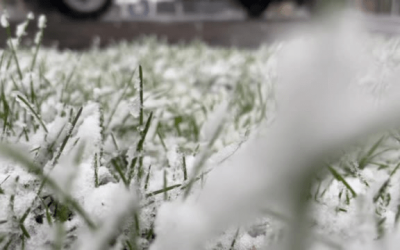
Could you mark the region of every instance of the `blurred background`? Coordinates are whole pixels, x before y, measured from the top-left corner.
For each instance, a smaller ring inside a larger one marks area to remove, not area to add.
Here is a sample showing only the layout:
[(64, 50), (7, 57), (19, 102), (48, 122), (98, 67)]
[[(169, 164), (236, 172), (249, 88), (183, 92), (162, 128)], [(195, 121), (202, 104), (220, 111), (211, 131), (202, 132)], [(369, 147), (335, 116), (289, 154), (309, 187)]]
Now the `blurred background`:
[[(105, 46), (123, 40), (130, 40), (149, 35), (164, 39), (171, 43), (188, 42), (195, 40), (200, 40), (210, 45), (217, 46), (230, 46), (250, 48), (255, 48), (266, 42), (273, 42), (284, 38), (303, 27), (309, 25), (323, 5), (329, 3), (348, 5), (357, 10), (368, 14), (367, 22), (371, 31), (397, 35), (400, 31), (400, 0), (0, 0), (0, 11), (2, 15), (6, 9), (14, 30), (16, 24), (24, 20), (30, 11), (36, 15), (45, 14), (48, 19), (48, 23), (43, 42), (45, 46), (55, 46), (59, 48), (84, 49), (94, 45)], [(4, 29), (0, 34), (0, 45), (4, 47), (6, 35)], [(29, 29), (36, 29), (31, 24), (27, 32), (32, 34)], [(27, 43), (33, 37), (27, 37)]]

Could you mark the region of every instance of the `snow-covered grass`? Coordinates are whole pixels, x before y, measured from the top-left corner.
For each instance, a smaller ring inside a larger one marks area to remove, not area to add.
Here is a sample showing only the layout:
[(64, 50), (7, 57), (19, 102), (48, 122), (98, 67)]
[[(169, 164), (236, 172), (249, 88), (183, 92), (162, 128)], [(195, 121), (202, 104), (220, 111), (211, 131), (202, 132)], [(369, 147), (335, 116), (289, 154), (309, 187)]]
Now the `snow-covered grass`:
[[(282, 249), (302, 249), (301, 245), (292, 245), (296, 237), (318, 249), (340, 249), (351, 243), (351, 249), (367, 245), (392, 243), (386, 237), (394, 232), (400, 215), (399, 173), (400, 161), (400, 135), (397, 129), (364, 138), (338, 154), (329, 154), (329, 160), (311, 162), (319, 167), (299, 168), (329, 146), (344, 145), (349, 135), (364, 135), (362, 123), (372, 122), (358, 113), (351, 119), (344, 92), (336, 95), (337, 88), (327, 88), (332, 81), (346, 81), (348, 65), (363, 65), (349, 73), (357, 72), (356, 86), (376, 100), (391, 90), (392, 80), (400, 65), (399, 40), (366, 37), (362, 49), (348, 44), (349, 38), (330, 44), (331, 35), (319, 38), (336, 50), (331, 54), (312, 39), (289, 44), (264, 46), (254, 51), (208, 47), (201, 43), (171, 46), (150, 37), (131, 43), (123, 43), (101, 50), (95, 47), (85, 52), (61, 51), (39, 47), (46, 20), (39, 18), (38, 34), (32, 47), (23, 47), (17, 43), (24, 34), (24, 23), (0, 56), (0, 155), (0, 246), (5, 249), (148, 249), (155, 238), (153, 249), (173, 250), (198, 249), (208, 239), (207, 249), (251, 250), (268, 248), (282, 242), (291, 244)], [(280, 101), (278, 85), (294, 81), (303, 83)], [(273, 126), (279, 108), (292, 115), (282, 119), (293, 123)], [(355, 48), (372, 63), (364, 65), (354, 61)], [(326, 79), (320, 89), (307, 82)], [(8, 23), (2, 19), (2, 24), (8, 30)], [(293, 164), (298, 168), (279, 167)], [(350, 49), (340, 47), (345, 42)], [(341, 72), (341, 76), (327, 74)]]

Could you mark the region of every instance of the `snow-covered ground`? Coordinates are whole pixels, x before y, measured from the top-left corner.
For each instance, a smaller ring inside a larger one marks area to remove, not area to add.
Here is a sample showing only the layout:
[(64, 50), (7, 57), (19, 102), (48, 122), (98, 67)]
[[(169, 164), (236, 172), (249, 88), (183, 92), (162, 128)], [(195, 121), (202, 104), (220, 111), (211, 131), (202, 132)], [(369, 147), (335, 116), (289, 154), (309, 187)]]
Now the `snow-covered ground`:
[[(399, 40), (366, 35), (356, 24), (348, 21), (323, 24), (323, 29), (288, 43), (263, 46), (254, 51), (220, 48), (210, 48), (199, 42), (188, 45), (171, 45), (149, 38), (130, 43), (123, 43), (101, 50), (95, 47), (85, 52), (62, 51), (41, 48), (39, 43), (31, 48), (18, 47), (18, 36), (23, 36), (23, 25), (8, 49), (0, 53), (0, 155), (0, 247), (12, 249), (149, 249), (167, 250), (222, 249), (252, 250), (265, 249), (396, 249), (399, 242), (395, 230), (400, 213), (399, 175), (400, 157), (399, 111), (400, 105), (398, 75), (400, 68)], [(41, 17), (38, 39), (46, 23)], [(7, 28), (7, 22), (3, 17), (1, 24)]]

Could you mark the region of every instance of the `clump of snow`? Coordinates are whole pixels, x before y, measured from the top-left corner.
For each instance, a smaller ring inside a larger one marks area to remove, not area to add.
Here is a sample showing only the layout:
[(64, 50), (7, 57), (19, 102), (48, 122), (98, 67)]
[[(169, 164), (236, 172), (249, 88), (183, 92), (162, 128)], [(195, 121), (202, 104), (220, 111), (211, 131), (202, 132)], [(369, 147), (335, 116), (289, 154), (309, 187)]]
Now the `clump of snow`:
[(1, 16), (0, 22), (2, 27), (5, 28), (9, 27), (8, 16), (7, 12), (3, 12)]
[(47, 19), (45, 15), (40, 15), (38, 19), (38, 28), (41, 30), (43, 30), (46, 26)]
[(133, 213), (137, 208), (137, 199), (136, 195), (128, 190), (120, 183), (110, 183), (92, 191), (86, 199), (85, 206), (86, 210), (98, 221), (100, 221), (100, 228), (93, 232), (86, 232), (79, 240), (77, 249), (92, 249), (94, 250), (109, 249), (108, 244), (119, 236), (120, 232), (126, 223), (126, 219), (130, 217), (132, 218)]
[[(206, 234), (208, 226), (209, 220), (201, 211), (196, 204), (187, 202), (186, 203), (177, 202), (173, 203), (165, 203), (158, 209), (158, 217), (155, 224), (155, 231), (157, 234), (157, 241), (150, 248), (155, 250), (170, 249), (183, 250), (186, 249), (198, 249), (201, 245), (202, 240), (205, 240), (210, 236)], [(175, 237), (175, 235), (179, 235), (181, 237)]]
[(99, 108), (97, 103), (91, 103), (84, 107), (80, 118), (81, 122), (76, 135), (77, 138), (80, 138), (81, 141), (87, 142), (85, 146), (84, 157), (88, 157), (93, 155), (99, 149), (102, 138), (101, 134), (102, 130), (100, 123), (100, 113)]

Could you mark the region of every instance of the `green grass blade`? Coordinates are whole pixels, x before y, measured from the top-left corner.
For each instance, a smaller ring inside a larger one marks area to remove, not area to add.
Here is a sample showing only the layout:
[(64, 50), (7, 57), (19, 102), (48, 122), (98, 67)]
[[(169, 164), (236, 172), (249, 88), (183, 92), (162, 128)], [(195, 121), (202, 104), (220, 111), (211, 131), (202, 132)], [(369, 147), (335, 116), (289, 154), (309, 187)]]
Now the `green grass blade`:
[(359, 162), (359, 167), (360, 169), (364, 169), (370, 160), (372, 160), (374, 152), (376, 151), (385, 138), (385, 136), (383, 136), (368, 150), (367, 154), (362, 157)]
[(334, 168), (328, 165), (328, 169), (335, 178), (337, 180), (343, 183), (350, 192), (352, 193), (353, 197), (357, 197), (357, 193), (354, 190), (348, 183), (343, 176), (338, 173)]
[(83, 108), (82, 106), (78, 111), (78, 112), (73, 121), (72, 120), (72, 125), (67, 135), (64, 139), (54, 160), (52, 165), (54, 166), (57, 164), (60, 157), (65, 148), (66, 145), (72, 135), (74, 129), (81, 115)]
[(142, 67), (143, 66), (139, 65), (139, 99), (140, 103), (139, 114), (139, 121), (140, 127), (143, 126), (143, 119), (144, 121), (143, 114), (143, 109), (144, 105), (143, 96), (143, 74)]
[(168, 183), (167, 176), (167, 172), (165, 168), (164, 167), (163, 176), (163, 188), (164, 192), (163, 193), (164, 197), (164, 201), (167, 201), (168, 199), (168, 193), (167, 195), (168, 190), (166, 190)]
[(0, 70), (3, 64), (6, 53), (6, 50), (4, 50), (0, 58)]
[(127, 90), (128, 90), (129, 86), (131, 85), (134, 78), (134, 73), (135, 75), (136, 70), (134, 70), (131, 75), (128, 82), (125, 87), (117, 101), (117, 103), (116, 103), (111, 111), (107, 121), (107, 123), (105, 123), (104, 130), (105, 131), (106, 131), (111, 123), (113, 116), (114, 116), (117, 109), (119, 105), (124, 98)]
[(20, 225), (19, 223), (20, 229), (21, 229), (24, 236), (29, 239), (30, 237), (30, 235), (26, 229), (26, 227), (21, 223)]
[(11, 127), (11, 117), (9, 120), (10, 108), (6, 99), (4, 92), (4, 81), (2, 85), (1, 96), (3, 107), (3, 122), (4, 124), (2, 133), (2, 137), (4, 136), (7, 130), (8, 125), (9, 126)]
[(20, 223), (24, 223), (25, 220), (29, 214), (31, 209), (29, 207), (20, 219), (19, 223), (20, 221)]
[(236, 231), (236, 232), (231, 243), (229, 250), (234, 250), (234, 249), (238, 235), (239, 235), (240, 230), (239, 227)]
[(96, 153), (95, 152), (93, 161), (94, 163), (94, 184), (96, 188), (99, 187), (98, 169), (98, 160), (97, 158), (98, 154)]
[(147, 191), (150, 177), (151, 169), (152, 165), (149, 165), (149, 167), (145, 182), (144, 190)]
[(9, 44), (11, 51), (13, 57), (17, 68), (17, 72), (20, 79), (21, 80), (23, 79), (23, 75), (20, 67), (18, 58), (16, 52), (16, 48), (15, 50), (12, 40), (11, 42), (12, 36), (10, 27), (9, 25), (6, 29), (8, 37), (10, 40)]
[(113, 166), (119, 175), (119, 176), (123, 182), (126, 187), (129, 187), (129, 183), (128, 181), (123, 173), (123, 172), (120, 166), (116, 160), (115, 159), (111, 159), (113, 160), (111, 161)]
[[(136, 149), (136, 152), (139, 153), (139, 157), (134, 157), (129, 166), (131, 167), (127, 170), (129, 171), (128, 178), (129, 182), (132, 180), (133, 176), (134, 169), (136, 164), (135, 164), (139, 158), (144, 157), (141, 155), (143, 152), (143, 148), (144, 142), (146, 138), (147, 133), (151, 124), (152, 119), (153, 115), (153, 112), (151, 112), (146, 122), (145, 128), (144, 129), (142, 133)], [(138, 174), (138, 180), (140, 181), (142, 173), (142, 165), (141, 167), (139, 164), (137, 176)], [(139, 161), (140, 163), (140, 158)]]
[(184, 154), (182, 157), (182, 165), (183, 169), (184, 181), (188, 180), (187, 179), (187, 171), (186, 162), (186, 158)]
[(52, 218), (50, 214), (49, 208), (48, 207), (45, 203), (43, 199), (40, 197), (38, 197), (40, 200), (42, 204), (45, 209), (46, 219), (49, 225), (51, 226), (53, 225)]
[(373, 202), (376, 203), (381, 196), (382, 198), (382, 196), (386, 190), (390, 182), (390, 179), (389, 179), (385, 181), (379, 189), (377, 193), (375, 194), (373, 198)]
[(167, 151), (167, 148), (162, 135), (159, 129), (161, 127), (158, 127), (157, 129), (157, 133), (156, 131), (158, 138), (159, 136), (159, 139), (165, 151)]
[(31, 76), (30, 74), (30, 93), (31, 101), (33, 104), (37, 103), (36, 95), (35, 90), (33, 84), (32, 74)]
[(392, 172), (391, 171), (390, 178), (393, 177), (396, 172), (397, 172), (400, 167), (400, 163), (398, 163)]
[(199, 157), (195, 162), (193, 168), (193, 172), (192, 177), (189, 181), (186, 187), (183, 197), (184, 201), (187, 198), (192, 188), (192, 187), (201, 171), (205, 163), (208, 158), (210, 153), (210, 149), (211, 149), (222, 130), (223, 126), (223, 122), (221, 122), (221, 123), (216, 126), (218, 126), (213, 135), (211, 139), (208, 143), (207, 147), (203, 150), (199, 156)]
[(37, 34), (38, 37), (39, 35), (39, 40), (35, 47), (35, 51), (32, 59), (30, 70), (32, 72), (36, 64), (37, 57), (39, 52), (41, 43), (42, 43), (43, 35), (43, 30), (39, 30)]
[(66, 82), (65, 80), (64, 85), (62, 89), (60, 97), (60, 101), (63, 102), (63, 99), (65, 91), (69, 88), (69, 85), (72, 80), (72, 79), (75, 74), (77, 68), (79, 64), (79, 62), (81, 58), (79, 58), (77, 63), (74, 66), (72, 70), (68, 76)]
[(116, 150), (117, 150), (118, 153), (119, 151), (119, 147), (116, 139), (113, 133), (112, 132), (110, 133), (112, 140), (112, 141)]
[(147, 198), (160, 194), (164, 193), (169, 191), (183, 186), (182, 184), (177, 184), (167, 187), (163, 187), (162, 189), (148, 193), (147, 195), (146, 193), (146, 198)]
[(33, 105), (28, 102), (23, 96), (19, 95), (17, 95), (17, 99), (23, 102), (29, 110), (30, 112), (36, 119), (42, 127), (47, 134), (48, 132), (47, 128), (43, 121), (38, 114), (33, 108)]

